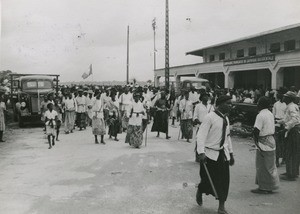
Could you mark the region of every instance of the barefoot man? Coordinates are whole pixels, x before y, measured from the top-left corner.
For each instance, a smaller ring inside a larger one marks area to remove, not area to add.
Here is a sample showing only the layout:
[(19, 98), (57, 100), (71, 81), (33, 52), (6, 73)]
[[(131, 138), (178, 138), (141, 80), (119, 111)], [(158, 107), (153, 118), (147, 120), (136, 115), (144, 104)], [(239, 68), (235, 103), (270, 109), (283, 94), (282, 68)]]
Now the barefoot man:
[[(225, 214), (229, 213), (225, 209), (225, 204), (228, 194), (230, 180), (229, 175), (229, 166), (234, 164), (232, 145), (230, 136), (229, 121), (226, 115), (229, 113), (231, 106), (231, 97), (223, 95), (216, 100), (216, 110), (210, 113), (205, 116), (197, 134), (196, 141), (197, 139), (197, 153), (199, 154), (200, 162), (200, 172), (201, 182), (198, 187), (196, 198), (198, 204), (201, 206), (203, 202), (202, 197), (202, 193), (214, 195), (219, 201), (218, 214)], [(205, 164), (211, 177), (211, 183), (209, 176), (205, 171)], [(215, 188), (217, 195), (213, 192)]]

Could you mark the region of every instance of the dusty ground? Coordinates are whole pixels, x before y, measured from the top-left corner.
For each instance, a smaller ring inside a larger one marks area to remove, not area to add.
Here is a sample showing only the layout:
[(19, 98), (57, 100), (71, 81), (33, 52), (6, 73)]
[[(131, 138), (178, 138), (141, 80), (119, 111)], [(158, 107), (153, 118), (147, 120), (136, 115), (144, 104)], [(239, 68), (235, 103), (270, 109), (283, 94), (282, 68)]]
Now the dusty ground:
[[(167, 141), (163, 137), (159, 139), (155, 137), (155, 133), (148, 132), (148, 144), (140, 149), (133, 149), (124, 143), (125, 134), (121, 134), (119, 142), (108, 140), (106, 145), (98, 145), (94, 144), (90, 128), (84, 131), (68, 135), (62, 134), (60, 140), (54, 148), (49, 150), (41, 128), (10, 129), (6, 133), (7, 142), (0, 144), (0, 213), (8, 214), (21, 213), (51, 214), (102, 213), (186, 213), (194, 214), (198, 213), (209, 214), (216, 213), (217, 201), (211, 196), (204, 197), (204, 207), (199, 207), (195, 201), (196, 185), (199, 181), (199, 165), (194, 162), (194, 144), (189, 144), (183, 141), (177, 141), (178, 129), (170, 127), (171, 139)], [(281, 187), (275, 195), (255, 195), (249, 191), (256, 187), (254, 183), (255, 173), (254, 163), (255, 151), (251, 150), (251, 140), (233, 137), (236, 163), (231, 169), (231, 184), (227, 207), (229, 212), (239, 214), (263, 213), (278, 214), (299, 213), (300, 205), (300, 179), (295, 182), (281, 182)], [(284, 173), (284, 167), (279, 167), (279, 172)]]

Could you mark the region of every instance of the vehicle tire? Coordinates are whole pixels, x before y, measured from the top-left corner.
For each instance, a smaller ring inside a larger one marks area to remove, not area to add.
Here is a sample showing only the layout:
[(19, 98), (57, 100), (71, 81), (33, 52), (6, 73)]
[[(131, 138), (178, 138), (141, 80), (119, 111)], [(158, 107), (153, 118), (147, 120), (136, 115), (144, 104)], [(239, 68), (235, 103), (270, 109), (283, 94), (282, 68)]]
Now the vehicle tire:
[(18, 119), (19, 126), (20, 128), (24, 127), (24, 123), (23, 119), (19, 114)]

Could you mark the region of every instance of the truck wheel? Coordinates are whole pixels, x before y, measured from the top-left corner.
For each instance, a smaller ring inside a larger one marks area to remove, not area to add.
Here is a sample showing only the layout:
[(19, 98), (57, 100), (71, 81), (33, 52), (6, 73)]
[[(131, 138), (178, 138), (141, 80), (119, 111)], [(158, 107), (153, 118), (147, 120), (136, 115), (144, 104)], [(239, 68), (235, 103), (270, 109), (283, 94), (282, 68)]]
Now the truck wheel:
[(19, 114), (18, 118), (19, 126), (20, 128), (24, 127), (24, 123), (22, 118)]

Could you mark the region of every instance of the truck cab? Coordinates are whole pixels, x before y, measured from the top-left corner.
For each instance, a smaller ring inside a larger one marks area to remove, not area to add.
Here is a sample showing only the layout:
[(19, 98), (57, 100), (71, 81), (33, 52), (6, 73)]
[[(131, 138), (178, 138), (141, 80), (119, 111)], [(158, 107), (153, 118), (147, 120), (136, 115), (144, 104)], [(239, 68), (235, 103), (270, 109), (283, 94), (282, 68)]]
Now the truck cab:
[(208, 85), (209, 85), (209, 81), (206, 79), (201, 78), (197, 77), (182, 77), (181, 84), (179, 90), (179, 91), (186, 90), (190, 90), (192, 86), (193, 87), (196, 89), (199, 89)]
[[(13, 92), (12, 97), (14, 108), (14, 113), (19, 123), (19, 126), (22, 127), (25, 122), (32, 123), (37, 122), (41, 122), (41, 115), (42, 117), (41, 107), (42, 101), (51, 94), (55, 94), (57, 92), (58, 80), (58, 75), (23, 75), (25, 76), (18, 75), (17, 78), (13, 79), (14, 84), (12, 84), (14, 93)], [(52, 77), (55, 76), (55, 78)]]

